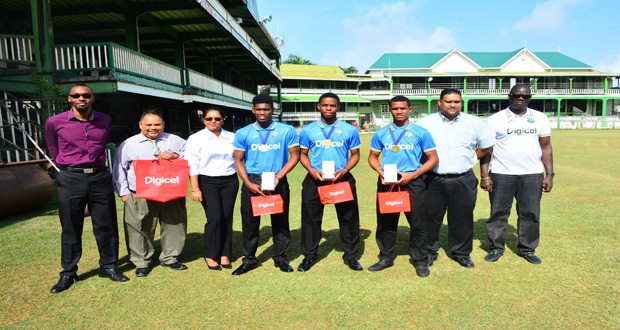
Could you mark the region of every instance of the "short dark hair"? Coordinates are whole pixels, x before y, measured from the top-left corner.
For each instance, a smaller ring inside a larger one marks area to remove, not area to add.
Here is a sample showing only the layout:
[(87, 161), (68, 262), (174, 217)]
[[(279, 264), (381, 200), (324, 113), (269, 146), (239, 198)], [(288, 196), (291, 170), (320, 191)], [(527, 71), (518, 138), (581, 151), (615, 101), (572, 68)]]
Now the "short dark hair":
[(329, 93), (325, 93), (320, 96), (318, 102), (320, 104), (322, 100), (322, 99), (327, 98), (332, 98), (337, 100), (337, 104), (340, 105), (340, 100), (339, 96), (334, 93), (328, 92)]
[(88, 88), (91, 92), (91, 93), (95, 94), (94, 93), (93, 89), (89, 86), (83, 83), (78, 83), (80, 84), (76, 84), (70, 89), (73, 89), (75, 87), (84, 87)]
[(516, 84), (511, 88), (510, 93), (511, 95), (515, 89), (520, 88), (527, 88), (530, 92), (531, 94), (531, 89), (529, 85), (525, 84)]
[(395, 95), (389, 102), (389, 107), (391, 108), (393, 102), (407, 102), (407, 106), (410, 107), (411, 105), (410, 99), (402, 95)]
[(210, 111), (217, 111), (223, 119), (224, 117), (225, 119), (225, 115), (224, 110), (216, 106), (212, 106), (203, 111), (203, 118), (206, 118), (207, 113)]
[(164, 119), (162, 115), (156, 111), (151, 109), (147, 110), (145, 110), (142, 114), (140, 118), (140, 122), (142, 122), (144, 117), (149, 114), (155, 115), (159, 117), (162, 121), (163, 123), (164, 121)]
[(265, 93), (261, 94), (259, 94), (254, 97), (252, 101), (253, 106), (255, 106), (258, 104), (266, 103), (270, 104), (270, 105), (273, 110), (274, 106), (273, 98), (269, 95)]
[(444, 96), (450, 94), (457, 94), (462, 97), (461, 91), (457, 89), (451, 88), (447, 88), (443, 90), (442, 91), (440, 95), (440, 99), (443, 99)]

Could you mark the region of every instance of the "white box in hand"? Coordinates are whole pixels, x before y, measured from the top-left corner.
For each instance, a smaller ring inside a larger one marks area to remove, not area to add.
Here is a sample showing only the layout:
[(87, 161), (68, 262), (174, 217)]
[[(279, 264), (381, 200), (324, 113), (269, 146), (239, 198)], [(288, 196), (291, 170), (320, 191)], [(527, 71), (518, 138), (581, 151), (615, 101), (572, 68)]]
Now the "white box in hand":
[(389, 183), (394, 183), (398, 181), (397, 173), (397, 165), (395, 164), (385, 164), (384, 167), (384, 182)]
[(335, 161), (323, 161), (322, 164), (323, 179), (334, 179), (335, 177)]
[(271, 191), (275, 190), (275, 177), (276, 173), (274, 172), (263, 172), (261, 178), (261, 189), (264, 191)]

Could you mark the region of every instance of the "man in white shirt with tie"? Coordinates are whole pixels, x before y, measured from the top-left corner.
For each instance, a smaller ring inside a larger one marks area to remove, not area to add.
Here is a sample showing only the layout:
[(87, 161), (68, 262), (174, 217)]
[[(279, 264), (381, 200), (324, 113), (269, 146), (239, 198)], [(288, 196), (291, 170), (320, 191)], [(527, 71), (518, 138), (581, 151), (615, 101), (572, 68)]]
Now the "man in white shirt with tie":
[(126, 240), (130, 260), (136, 267), (135, 273), (137, 277), (147, 276), (151, 270), (149, 266), (154, 250), (154, 237), (158, 221), (161, 226), (161, 242), (162, 252), (159, 258), (162, 266), (177, 270), (188, 269), (185, 265), (179, 262), (177, 258), (183, 250), (186, 238), (187, 224), (187, 214), (185, 204), (185, 197), (166, 202), (157, 202), (136, 197), (136, 178), (133, 165), (133, 160), (146, 159), (171, 159), (184, 158), (186, 140), (175, 135), (164, 133), (164, 124), (163, 117), (158, 113), (152, 110), (147, 110), (142, 114), (139, 125), (142, 132), (127, 139), (119, 146), (114, 163), (113, 179), (114, 189), (124, 203), (124, 224)]

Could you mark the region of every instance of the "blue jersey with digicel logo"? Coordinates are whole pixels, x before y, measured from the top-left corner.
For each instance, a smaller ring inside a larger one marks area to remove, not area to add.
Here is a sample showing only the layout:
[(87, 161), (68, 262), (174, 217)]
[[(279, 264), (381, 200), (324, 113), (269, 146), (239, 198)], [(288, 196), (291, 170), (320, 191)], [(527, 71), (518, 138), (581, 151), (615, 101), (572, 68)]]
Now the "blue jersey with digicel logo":
[[(235, 150), (245, 151), (245, 158), (244, 160), (247, 173), (260, 175), (264, 172), (279, 172), (289, 159), (288, 147), (299, 146), (299, 139), (296, 131), (292, 126), (282, 123), (273, 121), (268, 128), (262, 128), (257, 122), (239, 129), (235, 134), (233, 146)], [(259, 150), (264, 140), (268, 149), (265, 153)]]
[[(349, 158), (349, 150), (357, 149), (361, 146), (359, 134), (356, 128), (347, 123), (338, 119), (331, 125), (327, 125), (321, 120), (317, 121), (305, 126), (300, 133), (300, 147), (304, 149), (309, 149), (310, 153), (311, 167), (316, 170), (322, 171), (322, 161), (335, 161), (335, 171), (340, 170), (345, 168)], [(326, 146), (322, 144), (328, 135), (331, 142), (331, 146)]]
[[(402, 127), (396, 127), (393, 123), (378, 130), (374, 135), (371, 141), (371, 150), (383, 153), (381, 167), (383, 169), (384, 164), (396, 164), (398, 172), (411, 173), (422, 166), (420, 160), (424, 152), (435, 150), (436, 148), (434, 141), (429, 131), (410, 122)], [(398, 143), (400, 150), (397, 152), (391, 151), (394, 144), (394, 139), (398, 140), (402, 133), (403, 134)]]

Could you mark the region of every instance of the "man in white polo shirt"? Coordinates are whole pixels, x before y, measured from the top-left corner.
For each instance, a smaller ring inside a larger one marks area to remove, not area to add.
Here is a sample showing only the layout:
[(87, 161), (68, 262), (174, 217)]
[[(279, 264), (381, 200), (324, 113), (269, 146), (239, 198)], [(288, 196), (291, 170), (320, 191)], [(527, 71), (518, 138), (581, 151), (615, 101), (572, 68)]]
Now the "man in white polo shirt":
[[(490, 251), (485, 260), (491, 262), (497, 261), (505, 250), (506, 228), (513, 200), (516, 199), (518, 236), (518, 248), (525, 259), (534, 264), (540, 264), (541, 260), (534, 254), (539, 242), (540, 228), (540, 202), (543, 192), (550, 192), (553, 186), (553, 157), (550, 136), (551, 130), (548, 118), (542, 113), (527, 107), (532, 96), (530, 88), (524, 84), (517, 84), (511, 90), (509, 97), (510, 106), (488, 118), (487, 125), (496, 138), (496, 143), (492, 150), (492, 154), (488, 154), (481, 158), (481, 188), (489, 192), (491, 207), (491, 213), (486, 226), (490, 244)], [(489, 163), (491, 163), (491, 170), (489, 173)]]

